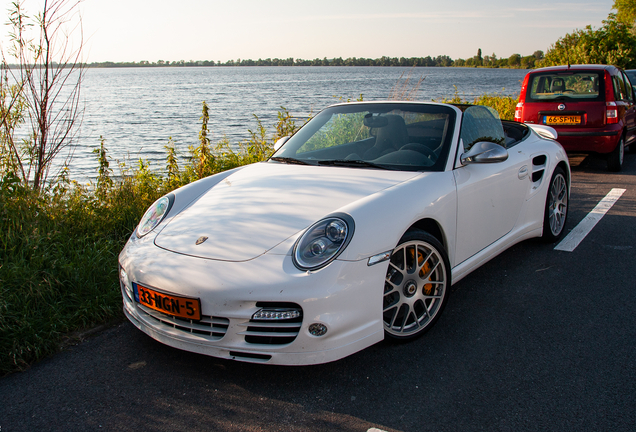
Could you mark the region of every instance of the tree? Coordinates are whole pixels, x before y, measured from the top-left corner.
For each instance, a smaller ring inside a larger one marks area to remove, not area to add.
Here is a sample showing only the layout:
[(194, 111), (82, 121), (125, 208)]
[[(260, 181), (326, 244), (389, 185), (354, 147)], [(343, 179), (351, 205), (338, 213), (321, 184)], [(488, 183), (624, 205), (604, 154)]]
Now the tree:
[[(29, 138), (18, 144), (12, 138), (5, 136), (14, 168), (14, 173), (24, 185), (30, 185), (37, 192), (44, 187), (53, 160), (64, 150), (68, 150), (67, 159), (71, 157), (75, 138), (84, 111), (80, 103), (80, 88), (84, 75), (82, 59), (83, 37), (78, 7), (81, 0), (44, 0), (42, 8), (35, 17), (27, 16), (20, 1), (13, 3), (9, 18), (11, 45), (8, 53), (18, 66), (10, 69), (3, 49), (2, 54), (2, 65), (20, 89), (16, 98), (24, 104), (23, 115), (29, 130)], [(35, 37), (30, 36), (32, 28), (36, 33)], [(72, 35), (78, 36), (74, 45)], [(7, 133), (6, 122), (3, 129)]]
[(521, 68), (526, 69), (530, 69), (534, 67), (536, 59), (535, 56), (531, 55), (529, 56), (525, 56), (521, 58), (520, 63)]
[(512, 67), (521, 65), (520, 64), (521, 58), (521, 55), (519, 54), (512, 54), (508, 59), (508, 65)]
[(612, 64), (627, 69), (636, 67), (636, 37), (632, 34), (628, 25), (616, 19), (616, 15), (610, 14), (607, 20), (603, 21), (603, 26), (595, 31), (590, 25), (583, 30), (577, 29), (573, 33), (567, 34), (552, 45), (541, 62), (541, 66), (547, 66), (567, 64)]
[(617, 10), (616, 19), (625, 24), (633, 30), (634, 30), (636, 23), (636, 0), (615, 0), (612, 9)]
[(475, 56), (475, 61), (476, 65), (481, 66), (483, 65), (482, 51), (481, 48), (479, 48), (477, 54), (476, 58)]

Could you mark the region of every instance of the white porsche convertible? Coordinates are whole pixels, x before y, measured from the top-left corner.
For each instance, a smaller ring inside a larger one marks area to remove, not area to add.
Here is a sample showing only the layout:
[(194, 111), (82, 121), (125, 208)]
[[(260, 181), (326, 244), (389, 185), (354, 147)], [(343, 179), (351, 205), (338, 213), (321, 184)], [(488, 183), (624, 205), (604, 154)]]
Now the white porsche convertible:
[(514, 244), (536, 236), (553, 242), (563, 235), (568, 209), (570, 174), (569, 162), (553, 128), (502, 121), (494, 110), (481, 106), (402, 102), (342, 103), (323, 110), (291, 137), (278, 141), (275, 154), (267, 161), (210, 176), (163, 196), (147, 211), (119, 257), (124, 313), (135, 326), (155, 339), (172, 347), (222, 358), (261, 363), (295, 365), (324, 363), (340, 359), (386, 338), (409, 339), (422, 335), (441, 317), (452, 284)]

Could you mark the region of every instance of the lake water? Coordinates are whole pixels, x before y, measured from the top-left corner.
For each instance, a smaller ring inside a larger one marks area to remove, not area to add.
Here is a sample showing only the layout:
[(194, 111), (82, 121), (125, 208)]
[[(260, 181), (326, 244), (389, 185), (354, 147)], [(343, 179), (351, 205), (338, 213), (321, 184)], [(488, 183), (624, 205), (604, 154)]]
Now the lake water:
[[(356, 100), (362, 93), (364, 100), (385, 100), (402, 74), (408, 75), (411, 68), (380, 67), (194, 67), (190, 68), (134, 68), (88, 69), (82, 87), (82, 98), (85, 102), (85, 111), (74, 157), (71, 163), (71, 178), (84, 180), (96, 177), (97, 163), (92, 150), (98, 147), (102, 135), (115, 168), (117, 161), (137, 161), (140, 157), (151, 162), (151, 169), (165, 168), (165, 146), (171, 136), (180, 154), (185, 155), (189, 146), (198, 144), (202, 101), (206, 101), (210, 110), (209, 127), (213, 144), (226, 136), (233, 145), (249, 137), (248, 129), (257, 130), (257, 124), (253, 115), (257, 115), (272, 135), (280, 106), (287, 108), (295, 117), (303, 119), (342, 98)], [(470, 101), (485, 93), (518, 94), (526, 70), (510, 69), (440, 68), (414, 68), (411, 77), (412, 83), (424, 76), (417, 99), (426, 101), (453, 96), (456, 86), (460, 96)]]

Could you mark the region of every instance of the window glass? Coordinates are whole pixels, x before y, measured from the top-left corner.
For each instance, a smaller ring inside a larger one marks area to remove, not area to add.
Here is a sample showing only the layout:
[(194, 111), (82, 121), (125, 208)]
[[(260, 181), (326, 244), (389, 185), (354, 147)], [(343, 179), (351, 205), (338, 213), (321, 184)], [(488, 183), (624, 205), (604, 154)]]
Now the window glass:
[(456, 112), (452, 107), (433, 104), (379, 103), (342, 104), (328, 108), (320, 113), (304, 126), (277, 151), (273, 158), (273, 162), (302, 162), (321, 166), (325, 165), (350, 166), (356, 168), (381, 168), (404, 170), (443, 170), (450, 149), (456, 116)]
[(540, 101), (563, 100), (589, 101), (602, 99), (604, 90), (602, 74), (597, 72), (582, 72), (552, 73), (540, 73), (532, 74), (528, 86), (529, 90), (527, 96), (527, 100), (536, 102)]
[(633, 92), (630, 80), (629, 79), (623, 71), (622, 76), (623, 80), (625, 84), (626, 92), (626, 101), (633, 102)]
[(468, 151), (475, 143), (484, 141), (491, 142), (505, 146), (505, 136), (502, 124), (498, 114), (493, 108), (482, 106), (471, 106), (464, 110), (460, 136), (463, 142), (464, 147), (464, 151)]
[(621, 74), (612, 77), (614, 82), (614, 86), (615, 96), (616, 100), (624, 101), (628, 100), (626, 87), (623, 78)]
[[(625, 74), (628, 78), (629, 81), (635, 93), (636, 91), (636, 70), (628, 70), (623, 72), (625, 73)], [(632, 95), (632, 100), (634, 96), (635, 95)]]

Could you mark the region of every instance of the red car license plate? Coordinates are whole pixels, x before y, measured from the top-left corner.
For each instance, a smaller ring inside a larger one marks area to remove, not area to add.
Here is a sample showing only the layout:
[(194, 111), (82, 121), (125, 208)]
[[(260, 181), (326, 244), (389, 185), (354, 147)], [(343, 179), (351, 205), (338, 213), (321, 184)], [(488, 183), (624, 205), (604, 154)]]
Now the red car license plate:
[(201, 320), (201, 315), (200, 299), (195, 298), (189, 298), (163, 293), (143, 286), (135, 283), (135, 299), (141, 304), (147, 307), (166, 314), (177, 317), (193, 320)]
[(549, 125), (577, 125), (581, 124), (581, 116), (563, 116), (545, 116), (544, 124)]

